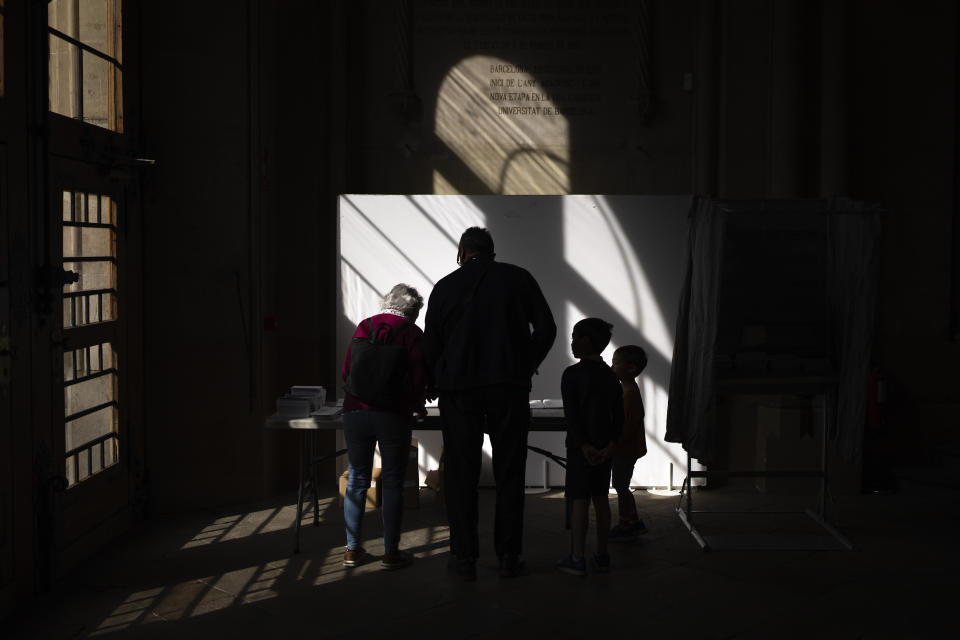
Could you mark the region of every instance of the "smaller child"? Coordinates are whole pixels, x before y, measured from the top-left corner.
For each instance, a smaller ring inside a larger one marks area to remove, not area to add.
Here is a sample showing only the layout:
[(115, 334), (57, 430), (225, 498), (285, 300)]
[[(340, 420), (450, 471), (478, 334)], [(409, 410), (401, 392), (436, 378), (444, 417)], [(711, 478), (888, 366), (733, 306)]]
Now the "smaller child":
[(575, 323), (571, 344), (572, 354), (581, 361), (565, 369), (560, 382), (566, 426), (566, 441), (567, 457), (565, 495), (571, 503), (571, 554), (556, 563), (559, 570), (576, 575), (586, 575), (585, 549), (589, 502), (593, 502), (597, 523), (597, 550), (593, 557), (594, 570), (601, 572), (609, 572), (610, 562), (607, 544), (611, 515), (608, 499), (611, 468), (611, 449), (620, 435), (623, 423), (623, 406), (621, 386), (616, 374), (603, 361), (600, 354), (610, 341), (612, 325), (598, 318), (587, 318)]
[(630, 490), (630, 483), (637, 460), (645, 455), (647, 451), (645, 440), (644, 423), (644, 406), (636, 378), (647, 366), (647, 355), (641, 347), (634, 345), (627, 345), (617, 349), (613, 355), (611, 367), (621, 382), (624, 414), (624, 424), (622, 432), (613, 449), (612, 476), (612, 483), (618, 497), (619, 523), (609, 531), (609, 542), (634, 542), (638, 535), (648, 531), (638, 515), (634, 498)]

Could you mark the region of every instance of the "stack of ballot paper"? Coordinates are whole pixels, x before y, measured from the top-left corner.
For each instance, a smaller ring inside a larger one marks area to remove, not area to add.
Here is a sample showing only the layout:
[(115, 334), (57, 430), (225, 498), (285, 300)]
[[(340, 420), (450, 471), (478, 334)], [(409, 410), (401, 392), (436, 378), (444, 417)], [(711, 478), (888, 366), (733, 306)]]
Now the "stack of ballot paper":
[(312, 386), (296, 385), (291, 387), (290, 391), (286, 396), (297, 398), (305, 398), (311, 400), (311, 412), (323, 407), (326, 399), (326, 391), (324, 387), (320, 386)]
[(284, 417), (307, 417), (312, 411), (310, 398), (304, 398), (284, 396), (277, 399), (276, 404), (276, 415)]
[(331, 419), (339, 417), (342, 413), (342, 406), (326, 406), (314, 411), (309, 416), (322, 419)]
[(324, 409), (326, 392), (323, 386), (310, 386), (296, 385), (290, 388), (290, 392), (277, 399), (277, 415), (289, 417), (307, 417), (313, 413)]

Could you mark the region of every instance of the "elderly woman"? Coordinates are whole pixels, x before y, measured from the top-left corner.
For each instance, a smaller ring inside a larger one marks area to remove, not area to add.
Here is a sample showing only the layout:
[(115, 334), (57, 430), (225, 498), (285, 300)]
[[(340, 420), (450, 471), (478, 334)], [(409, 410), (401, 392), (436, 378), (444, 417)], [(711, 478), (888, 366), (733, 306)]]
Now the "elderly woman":
[[(414, 414), (425, 415), (424, 407), (426, 379), (421, 348), (422, 330), (414, 324), (423, 305), (423, 298), (415, 289), (405, 284), (398, 284), (382, 299), (381, 312), (361, 322), (356, 329), (342, 369), (343, 380), (347, 382), (344, 403), (344, 428), (349, 464), (349, 475), (344, 502), (347, 544), (343, 564), (348, 567), (358, 566), (367, 558), (362, 545), (361, 529), (367, 491), (371, 483), (374, 448), (379, 443), (382, 466), (380, 481), (382, 488), (382, 515), (385, 553), (380, 564), (386, 569), (397, 569), (410, 565), (413, 555), (399, 550), (402, 513), (402, 491), (409, 450)], [(348, 379), (351, 372), (351, 352), (355, 345), (371, 337), (371, 329), (384, 341), (383, 333), (389, 332), (388, 344), (403, 346), (408, 357), (402, 364), (405, 368), (404, 381), (388, 406), (373, 406), (352, 394), (357, 392)]]

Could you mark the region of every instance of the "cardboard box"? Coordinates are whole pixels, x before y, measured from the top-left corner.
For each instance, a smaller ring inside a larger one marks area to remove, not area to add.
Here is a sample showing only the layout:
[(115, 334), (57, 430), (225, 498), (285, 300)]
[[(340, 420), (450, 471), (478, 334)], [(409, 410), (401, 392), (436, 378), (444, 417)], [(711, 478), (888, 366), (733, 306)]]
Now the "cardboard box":
[[(409, 448), (407, 465), (403, 485), (403, 504), (405, 508), (419, 508), (419, 481), (418, 450), (419, 444), (415, 438), (411, 438), (411, 443)], [(382, 485), (380, 481), (382, 469), (378, 467), (374, 467), (372, 474), (371, 486), (367, 493), (366, 511), (374, 510), (382, 505)], [(349, 468), (339, 478), (339, 503), (342, 508), (349, 478)]]
[[(370, 511), (374, 510), (380, 506), (382, 501), (382, 487), (380, 482), (381, 468), (375, 467), (372, 471), (371, 486), (367, 491), (366, 498), (365, 511)], [(339, 479), (339, 505), (343, 507), (347, 485), (349, 478), (349, 468), (343, 472)]]
[(425, 479), (426, 486), (438, 492), (439, 493), (442, 488), (442, 479), (439, 469), (432, 469), (427, 472)]

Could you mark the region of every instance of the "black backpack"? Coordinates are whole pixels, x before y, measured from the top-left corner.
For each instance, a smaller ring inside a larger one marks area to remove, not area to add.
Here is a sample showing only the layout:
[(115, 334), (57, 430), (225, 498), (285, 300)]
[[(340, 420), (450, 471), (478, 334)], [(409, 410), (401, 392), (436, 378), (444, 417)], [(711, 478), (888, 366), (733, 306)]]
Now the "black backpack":
[(405, 346), (391, 343), (392, 337), (410, 324), (409, 322), (393, 327), (385, 322), (381, 322), (375, 327), (370, 319), (366, 319), (368, 337), (356, 337), (352, 338), (350, 369), (344, 387), (346, 391), (365, 404), (378, 408), (396, 408), (401, 404), (406, 383), (410, 370), (409, 356)]

